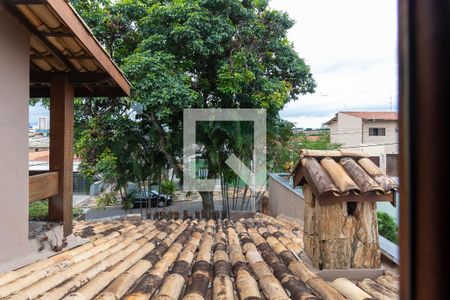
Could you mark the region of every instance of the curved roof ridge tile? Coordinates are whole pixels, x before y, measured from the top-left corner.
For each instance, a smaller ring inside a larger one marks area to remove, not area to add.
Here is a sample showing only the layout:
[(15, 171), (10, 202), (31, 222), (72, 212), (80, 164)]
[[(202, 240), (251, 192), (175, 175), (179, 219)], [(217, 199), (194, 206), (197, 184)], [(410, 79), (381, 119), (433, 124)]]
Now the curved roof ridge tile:
[(359, 186), (363, 194), (370, 192), (380, 192), (384, 193), (384, 189), (353, 159), (348, 157), (345, 157), (340, 159), (341, 164), (355, 183)]
[(398, 189), (398, 185), (393, 179), (388, 176), (377, 166), (369, 159), (367, 158), (363, 158), (358, 160), (358, 164), (374, 179), (374, 181), (378, 183), (382, 188), (385, 194), (389, 194), (393, 191), (397, 191)]
[(306, 157), (302, 159), (302, 164), (307, 172), (304, 172), (307, 181), (311, 182), (312, 187), (316, 192), (318, 197), (319, 196), (327, 192), (331, 192), (336, 195), (341, 195), (339, 188), (335, 185), (333, 181), (328, 174), (322, 167), (318, 161), (314, 158), (310, 157)]
[(354, 191), (361, 192), (361, 189), (357, 185), (346, 172), (342, 165), (337, 163), (335, 160), (329, 157), (321, 159), (320, 163), (334, 183), (338, 188), (341, 194), (349, 194), (349, 192)]

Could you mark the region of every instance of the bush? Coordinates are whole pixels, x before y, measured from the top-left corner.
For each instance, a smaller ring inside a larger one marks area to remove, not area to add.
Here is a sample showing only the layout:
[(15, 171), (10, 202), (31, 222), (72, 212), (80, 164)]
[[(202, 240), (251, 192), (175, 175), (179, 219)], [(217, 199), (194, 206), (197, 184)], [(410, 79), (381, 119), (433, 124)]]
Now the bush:
[(173, 182), (168, 180), (161, 182), (161, 190), (162, 194), (169, 195), (173, 195), (175, 191), (176, 187), (176, 184)]
[(397, 225), (394, 220), (391, 216), (384, 212), (377, 212), (378, 226), (378, 230), (379, 234), (392, 242), (396, 244), (398, 243), (398, 229)]
[(29, 220), (37, 221), (46, 220), (48, 217), (48, 202), (44, 200), (45, 201), (40, 201), (32, 203), (29, 206)]
[(117, 197), (112, 193), (107, 193), (102, 195), (96, 199), (96, 204), (97, 208), (101, 208), (105, 209), (107, 206), (111, 206), (116, 204), (117, 202)]
[(122, 200), (122, 208), (125, 212), (129, 212), (133, 207), (134, 203), (134, 198), (132, 196), (126, 195)]
[[(48, 202), (47, 200), (44, 200), (36, 202), (30, 204), (29, 207), (29, 220), (34, 221), (43, 221), (48, 219)], [(74, 218), (76, 218), (82, 214), (83, 214), (83, 210), (80, 208), (73, 208), (73, 209), (72, 213)]]

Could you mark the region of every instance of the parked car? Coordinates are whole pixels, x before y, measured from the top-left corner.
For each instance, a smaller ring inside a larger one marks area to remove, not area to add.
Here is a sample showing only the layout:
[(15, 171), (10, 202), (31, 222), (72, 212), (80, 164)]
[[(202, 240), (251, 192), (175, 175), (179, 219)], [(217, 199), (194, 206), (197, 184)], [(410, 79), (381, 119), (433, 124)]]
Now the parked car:
[(145, 190), (147, 191), (135, 192), (134, 195), (133, 208), (140, 208), (142, 203), (142, 207), (146, 207), (148, 201), (149, 202), (151, 207), (162, 207), (171, 205), (172, 201), (172, 196), (163, 194), (159, 194), (158, 192), (154, 190), (149, 190), (151, 191)]

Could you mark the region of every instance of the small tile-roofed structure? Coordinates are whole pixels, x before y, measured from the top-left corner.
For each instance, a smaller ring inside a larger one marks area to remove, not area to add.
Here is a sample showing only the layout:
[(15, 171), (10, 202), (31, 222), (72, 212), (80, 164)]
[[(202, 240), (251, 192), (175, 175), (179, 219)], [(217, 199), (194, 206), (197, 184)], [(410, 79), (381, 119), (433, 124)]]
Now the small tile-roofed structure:
[(398, 276), (390, 272), (372, 279), (366, 278), (355, 283), (341, 277), (329, 283), (317, 276), (298, 256), (302, 249), (302, 228), (297, 224), (286, 222), (261, 214), (257, 214), (253, 217), (237, 221), (217, 220), (124, 220), (76, 223), (74, 234), (91, 239), (88, 243), (62, 252), (52, 257), (38, 261), (15, 271), (0, 275), (0, 298), (19, 299), (162, 299), (168, 300), (187, 299), (256, 299), (351, 299), (361, 295), (366, 298), (398, 299)]
[(292, 172), (294, 179), (294, 186), (302, 185), (308, 182), (317, 198), (321, 203), (330, 202), (343, 201), (347, 199), (350, 201), (391, 201), (395, 206), (395, 193), (398, 189), (396, 182), (387, 175), (371, 161), (368, 154), (360, 151), (338, 150), (309, 150), (303, 149), (300, 155), (300, 159)]
[(395, 196), (398, 186), (390, 177), (385, 174), (369, 159), (367, 154), (357, 151), (333, 150), (302, 150), (299, 161), (292, 173), (294, 186), (301, 185), (304, 193), (304, 201), (305, 251), (311, 259), (315, 267), (323, 269), (372, 268), (379, 268), (381, 264), (381, 254), (379, 243), (376, 205), (376, 201), (389, 201), (395, 206)]

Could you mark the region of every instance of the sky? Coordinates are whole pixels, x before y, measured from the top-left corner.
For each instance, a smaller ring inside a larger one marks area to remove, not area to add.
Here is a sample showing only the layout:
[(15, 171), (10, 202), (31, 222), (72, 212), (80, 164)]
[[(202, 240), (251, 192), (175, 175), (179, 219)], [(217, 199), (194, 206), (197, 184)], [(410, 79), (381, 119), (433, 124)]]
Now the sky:
[[(333, 117), (336, 112), (344, 110), (379, 110), (384, 111), (397, 109), (397, 56), (396, 52), (397, 26), (396, 22), (397, 10), (397, 0), (271, 0), (269, 7), (287, 12), (297, 23), (289, 30), (288, 37), (294, 44), (296, 50), (310, 67), (317, 84), (316, 93), (300, 96), (298, 100), (288, 103), (280, 114), (282, 118), (292, 122), (298, 127), (317, 128)], [(30, 124), (36, 124), (38, 117), (49, 114), (42, 107), (30, 108)]]
[(32, 126), (38, 124), (38, 121), (39, 117), (48, 117), (49, 115), (49, 111), (39, 103), (38, 103), (34, 106), (29, 106), (29, 122)]
[(317, 84), (316, 93), (300, 96), (298, 100), (288, 103), (280, 114), (282, 118), (292, 122), (298, 127), (306, 127), (318, 128), (325, 122), (333, 117), (336, 112), (344, 110), (356, 110), (380, 111), (397, 110), (397, 1), (387, 0), (273, 0), (269, 3), (271, 8), (287, 12), (296, 23), (288, 33), (289, 40), (293, 42), (296, 50), (309, 66)]

